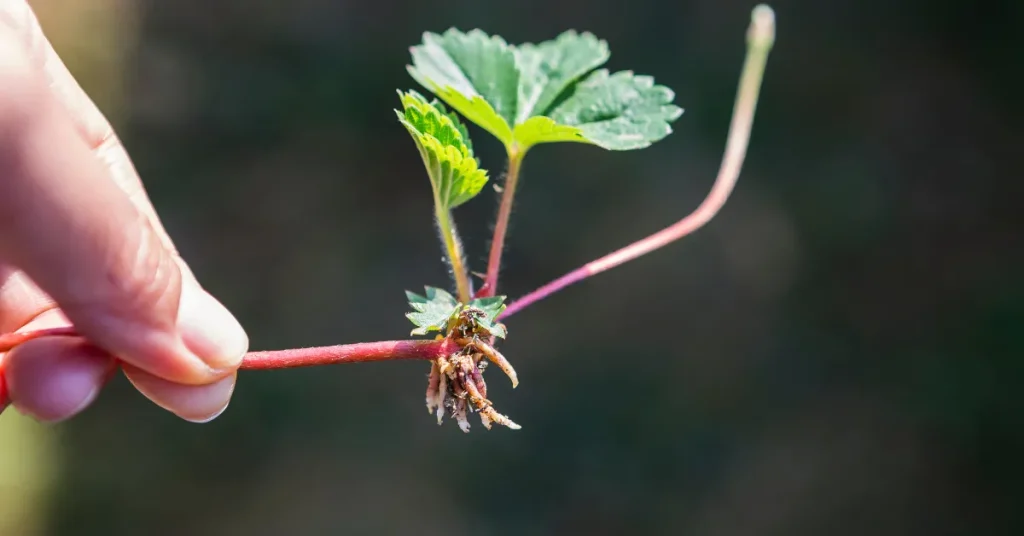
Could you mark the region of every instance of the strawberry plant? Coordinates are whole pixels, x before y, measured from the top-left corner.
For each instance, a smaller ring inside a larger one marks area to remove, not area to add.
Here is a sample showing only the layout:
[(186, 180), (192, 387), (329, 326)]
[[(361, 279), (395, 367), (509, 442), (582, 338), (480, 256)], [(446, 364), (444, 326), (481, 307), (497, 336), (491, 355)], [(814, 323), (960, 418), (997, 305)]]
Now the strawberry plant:
[[(664, 139), (684, 110), (673, 103), (674, 93), (647, 76), (601, 68), (610, 57), (608, 44), (591, 34), (569, 31), (541, 44), (511, 45), (501, 38), (476, 30), (465, 33), (453, 28), (442, 34), (425, 33), (421, 43), (411, 48), (410, 75), (433, 99), (413, 90), (399, 91), (397, 119), (410, 135), (426, 169), (433, 200), (434, 220), (452, 279), (452, 292), (428, 285), (423, 295), (407, 291), (413, 335), (427, 338), (248, 353), (242, 362), (242, 369), (269, 369), (399, 359), (421, 359), (431, 361), (425, 402), (440, 424), (446, 415), (455, 419), (463, 431), (469, 431), (468, 413), (477, 413), (486, 429), (495, 423), (518, 430), (519, 426), (492, 406), (482, 374), (489, 364), (496, 366), (517, 386), (519, 380), (512, 366), (495, 346), (508, 335), (504, 320), (555, 292), (662, 247), (699, 229), (719, 211), (732, 191), (744, 160), (765, 65), (774, 41), (774, 13), (766, 6), (758, 6), (753, 12), (728, 141), (719, 174), (707, 198), (694, 212), (668, 227), (568, 273), (509, 303), (498, 292), (502, 252), (522, 164), (530, 149), (540, 144), (567, 142), (588, 144), (610, 151), (640, 150)], [(464, 120), (477, 125), (505, 146), (507, 166), (486, 269), (479, 289), (473, 284), (454, 220), (454, 210), (475, 198), (491, 178), (475, 154)], [(73, 327), (0, 335), (0, 354), (26, 341), (40, 336), (77, 336)], [(0, 409), (6, 406), (5, 386), (0, 375)]]

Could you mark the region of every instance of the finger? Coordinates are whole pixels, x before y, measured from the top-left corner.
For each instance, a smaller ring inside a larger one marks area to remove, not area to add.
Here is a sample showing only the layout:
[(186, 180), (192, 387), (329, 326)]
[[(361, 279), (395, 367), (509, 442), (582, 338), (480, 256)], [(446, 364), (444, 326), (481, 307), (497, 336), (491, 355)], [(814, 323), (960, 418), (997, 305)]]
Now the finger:
[[(45, 422), (61, 421), (80, 413), (97, 398), (101, 389), (116, 369), (116, 362), (109, 354), (79, 338), (59, 337), (45, 337), (27, 342), (3, 356), (3, 376), (0, 380), (4, 382), (14, 406), (20, 412)], [(33, 322), (27, 329), (39, 329), (67, 325), (67, 321), (56, 311), (51, 311)]]
[[(5, 355), (0, 353), (0, 414), (9, 397), (17, 397), (14, 404), (20, 411), (44, 421), (56, 421), (68, 418), (85, 409), (96, 397), (117, 367), (117, 363), (111, 355), (78, 338), (49, 337), (26, 342)], [(224, 411), (232, 393), (235, 379), (233, 374), (210, 385), (188, 386), (162, 380), (133, 367), (129, 377), (145, 396), (162, 408), (193, 422), (208, 422)], [(24, 326), (22, 330), (37, 330), (71, 325), (59, 310), (48, 310)], [(9, 387), (8, 394), (1, 392)]]
[(209, 422), (218, 417), (227, 409), (236, 383), (236, 373), (231, 374), (213, 383), (201, 386), (185, 385), (169, 382), (130, 365), (122, 365), (125, 375), (137, 390), (159, 406), (190, 422), (203, 423)]
[[(6, 172), (0, 183), (0, 256), (23, 269), (44, 291), (55, 299), (80, 331), (94, 343), (151, 374), (179, 383), (202, 384), (217, 380), (237, 366), (248, 345), (247, 336), (230, 314), (194, 282), (184, 289), (199, 296), (183, 297), (181, 268), (152, 223), (108, 177), (107, 172), (75, 130), (66, 112), (45, 88), (45, 80), (27, 61), (21, 45), (12, 37), (0, 31), (0, 169)], [(175, 326), (180, 319), (183, 330), (179, 333)]]
[[(195, 287), (205, 293), (199, 286), (190, 270), (178, 254), (173, 243), (160, 221), (129, 156), (104, 115), (77, 82), (45, 36), (37, 18), (29, 6), (21, 0), (7, 2), (13, 7), (8, 9), (11, 25), (30, 48), (30, 53), (34, 61), (41, 65), (54, 94), (66, 110), (73, 124), (109, 172), (109, 177), (125, 192), (132, 203), (141, 213), (149, 218), (151, 226), (169, 252), (176, 260), (183, 279), (195, 283)], [(208, 295), (205, 300), (213, 307), (224, 308)]]
[(101, 389), (117, 366), (109, 354), (81, 339), (62, 337), (49, 337), (30, 341), (20, 346), (6, 357), (3, 375), (13, 406), (20, 412), (45, 422), (56, 422), (75, 416), (91, 404), (98, 396)]
[[(14, 17), (14, 27), (19, 29), (37, 62), (41, 63), (56, 97), (67, 110), (77, 129), (88, 145), (108, 168), (115, 183), (128, 194), (130, 201), (142, 212), (150, 217), (152, 225), (168, 249), (173, 250), (173, 244), (162, 227), (128, 156), (106, 119), (77, 83), (44, 36), (31, 10), (23, 6), (21, 17)], [(183, 263), (179, 266), (187, 272), (182, 277), (187, 280), (191, 277)], [(174, 404), (165, 400), (163, 405)], [(156, 389), (158, 398), (160, 389)]]
[(53, 300), (47, 296), (23, 273), (12, 266), (0, 264), (0, 333), (8, 333), (19, 329), (31, 320), (47, 310), (55, 308)]
[[(24, 0), (9, 0), (0, 4), (0, 12), (7, 10), (7, 17), (0, 16), (0, 21), (6, 20), (8, 25), (24, 42), (34, 63), (41, 66), (54, 95), (67, 111), (68, 115), (86, 143), (109, 169), (111, 177), (141, 212), (151, 217), (154, 229), (164, 241), (165, 247), (174, 250), (173, 244), (158, 218), (131, 160), (108, 120), (82, 88), (58, 55), (50, 42), (45, 36), (37, 17)], [(3, 9), (2, 4), (11, 6)]]
[[(178, 267), (184, 279), (194, 279), (189, 269), (178, 255), (171, 240), (160, 222), (130, 159), (126, 151), (103, 114), (83, 90), (67, 68), (43, 33), (37, 18), (29, 6), (23, 0), (11, 0), (6, 2), (8, 14), (7, 21), (30, 49), (30, 55), (36, 63), (41, 65), (54, 95), (67, 111), (69, 117), (87, 144), (101, 160), (115, 183), (125, 192), (132, 203), (139, 211), (150, 219), (150, 224), (169, 252), (178, 262)], [(219, 306), (214, 299), (207, 299), (211, 306)]]
[(95, 108), (90, 109), (84, 101), (90, 101), (77, 82), (60, 60), (49, 41), (45, 36), (38, 19), (33, 10), (25, 0), (0, 0), (0, 23), (22, 43), (30, 63), (39, 67), (44, 74), (55, 96), (67, 109), (76, 111), (76, 124), (85, 138), (99, 140), (113, 133), (102, 114)]

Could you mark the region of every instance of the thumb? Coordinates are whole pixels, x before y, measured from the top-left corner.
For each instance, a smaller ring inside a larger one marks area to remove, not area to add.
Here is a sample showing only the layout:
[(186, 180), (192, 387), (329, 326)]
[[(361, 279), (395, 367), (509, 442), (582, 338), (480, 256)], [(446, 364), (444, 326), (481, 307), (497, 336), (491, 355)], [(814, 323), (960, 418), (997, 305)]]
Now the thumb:
[(149, 217), (138, 210), (79, 135), (65, 111), (51, 95), (39, 73), (28, 64), (18, 44), (0, 34), (0, 258), (18, 267), (55, 300), (81, 333), (99, 347), (142, 370), (171, 382), (196, 385), (211, 383), (235, 370), (248, 346), (247, 336), (232, 315), (194, 280), (155, 229)]

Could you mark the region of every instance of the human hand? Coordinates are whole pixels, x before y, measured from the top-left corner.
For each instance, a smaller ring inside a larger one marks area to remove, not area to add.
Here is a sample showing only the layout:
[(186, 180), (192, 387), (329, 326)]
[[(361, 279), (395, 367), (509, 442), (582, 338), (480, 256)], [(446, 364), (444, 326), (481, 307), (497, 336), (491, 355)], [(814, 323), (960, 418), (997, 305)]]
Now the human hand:
[(235, 384), (237, 367), (248, 348), (248, 337), (233, 316), (198, 284), (162, 227), (124, 148), (99, 110), (84, 93), (53, 50), (25, 0), (0, 0), (0, 333), (73, 325), (89, 342), (70, 337), (46, 337), (28, 342), (0, 356), (0, 405), (5, 382), (10, 401), (20, 411), (45, 421), (65, 420), (88, 406), (118, 367), (148, 399), (188, 421), (205, 422), (217, 417), (227, 406)]

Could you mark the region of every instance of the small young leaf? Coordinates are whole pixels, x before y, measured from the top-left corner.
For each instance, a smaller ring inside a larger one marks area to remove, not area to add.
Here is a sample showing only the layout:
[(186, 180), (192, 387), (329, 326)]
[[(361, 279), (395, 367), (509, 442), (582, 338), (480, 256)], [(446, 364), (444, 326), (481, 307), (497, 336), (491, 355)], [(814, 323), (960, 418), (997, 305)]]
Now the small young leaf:
[[(456, 127), (470, 155), (474, 155), (472, 142), (465, 124), (461, 122), (460, 118), (453, 112), (448, 111), (442, 103), (435, 98), (430, 104), (441, 113), (449, 118)], [(477, 158), (478, 164), (480, 160)]]
[(495, 296), (491, 297), (474, 299), (468, 305), (473, 308), (483, 311), (485, 316), (477, 320), (480, 327), (488, 331), (492, 335), (502, 338), (506, 337), (507, 331), (504, 325), (497, 322), (497, 317), (506, 309), (505, 296)]
[(406, 290), (406, 294), (410, 307), (415, 311), (405, 315), (417, 328), (412, 331), (410, 335), (425, 335), (433, 331), (443, 331), (446, 327), (449, 320), (462, 306), (449, 292), (439, 288), (427, 286), (425, 289), (426, 293), (422, 296)]
[[(434, 331), (445, 332), (449, 327), (449, 323), (468, 307), (458, 302), (456, 298), (443, 289), (427, 286), (425, 295), (420, 295), (406, 290), (407, 300), (413, 311), (405, 315), (417, 328), (412, 331), (411, 335), (425, 335)], [(506, 309), (505, 295), (474, 299), (468, 304), (469, 308), (478, 309), (483, 315), (474, 317), (477, 326), (487, 334), (503, 338), (508, 334), (505, 326), (497, 321), (497, 317)]]
[(478, 194), (488, 179), (486, 171), (478, 167), (479, 163), (473, 154), (465, 126), (460, 123), (454, 115), (427, 102), (423, 96), (411, 91), (406, 93), (399, 92), (404, 111), (396, 111), (399, 120), (411, 134), (420, 152), (427, 170), (437, 202), (442, 210), (449, 210), (464, 203)]
[(474, 308), (479, 309), (485, 313), (488, 319), (492, 320), (498, 316), (506, 307), (504, 303), (506, 298), (505, 296), (491, 296), (493, 297), (478, 298), (471, 301), (468, 305)]

